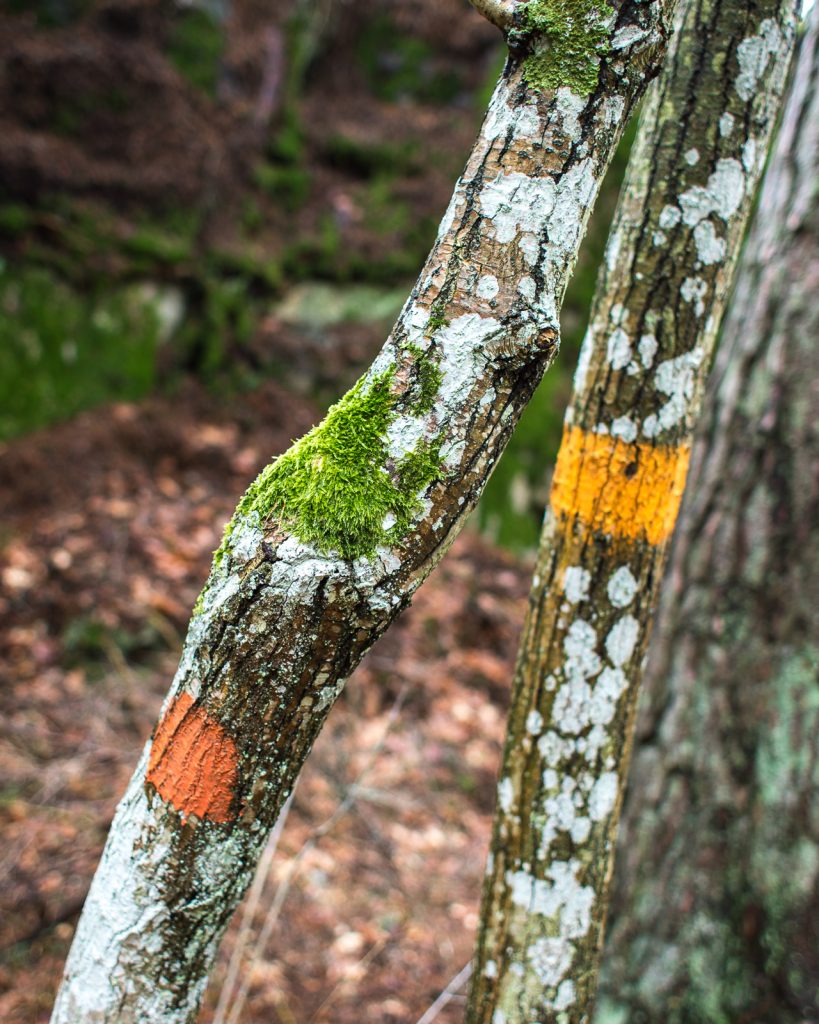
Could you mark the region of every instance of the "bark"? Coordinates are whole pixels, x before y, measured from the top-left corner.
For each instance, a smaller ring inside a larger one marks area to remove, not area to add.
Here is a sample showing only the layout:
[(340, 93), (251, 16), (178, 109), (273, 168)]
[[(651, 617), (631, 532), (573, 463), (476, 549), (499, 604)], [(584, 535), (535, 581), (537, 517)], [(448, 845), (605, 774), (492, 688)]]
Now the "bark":
[(686, 477), (691, 437), (727, 292), (780, 101), (794, 37), (797, 5), (791, 0), (739, 3), (729, 0), (693, 0), (680, 10), (681, 26), (661, 76), (647, 100), (612, 231), (567, 416), (540, 547), (516, 672), (467, 1021), (471, 1024), (588, 1021), (593, 1006), (617, 824), (630, 751), (635, 704), (659, 584)]
[(819, 788), (817, 670), (819, 663), (819, 437), (815, 412), (819, 404), (816, 346), (819, 329), (819, 7), (814, 7), (800, 50), (795, 77), (723, 335), (709, 400), (692, 459), (692, 468), (650, 658), (621, 837), (601, 989), (600, 1022), (758, 1022), (762, 1024), (791, 1024), (819, 1020)]
[[(518, 31), (482, 129), (444, 217), (437, 242), (395, 327), (371, 369), (319, 426), (263, 472), (241, 501), (197, 607), (162, 718), (117, 813), (73, 943), (52, 1019), (57, 1024), (110, 1021), (120, 1024), (193, 1020), (224, 928), (251, 878), (260, 850), (345, 679), (442, 556), (472, 508), (520, 413), (558, 347), (558, 308), (587, 218), (621, 130), (664, 51), (671, 2), (584, 0), (589, 11), (568, 52), (552, 27), (527, 22)], [(560, 74), (578, 89), (543, 86)], [(536, 0), (535, 9), (563, 7), (552, 0)]]

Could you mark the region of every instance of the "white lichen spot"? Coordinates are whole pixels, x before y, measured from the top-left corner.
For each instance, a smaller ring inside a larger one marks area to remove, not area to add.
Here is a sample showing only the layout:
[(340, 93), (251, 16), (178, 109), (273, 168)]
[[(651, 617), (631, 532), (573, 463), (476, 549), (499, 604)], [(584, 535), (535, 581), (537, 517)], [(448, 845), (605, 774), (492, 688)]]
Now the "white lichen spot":
[(646, 30), (633, 23), (617, 30), (613, 36), (611, 46), (616, 50), (628, 48), (645, 38), (647, 34)]
[(719, 132), (721, 137), (726, 138), (732, 134), (735, 126), (735, 118), (730, 113), (726, 112), (720, 117), (719, 124)]
[(525, 275), (518, 281), (517, 288), (518, 293), (529, 303), (534, 302), (536, 294), (536, 282), (530, 276)]
[(614, 419), (611, 425), (611, 435), (620, 439), (627, 443), (631, 443), (636, 440), (638, 432), (637, 426), (631, 418), (627, 416), (623, 416)]
[(616, 772), (605, 772), (593, 785), (589, 799), (589, 814), (593, 822), (600, 822), (610, 815), (615, 805), (618, 791), (618, 776)]
[(714, 212), (726, 221), (738, 210), (745, 193), (745, 174), (742, 166), (738, 160), (731, 158), (718, 160), (714, 172), (710, 175), (706, 186), (695, 185), (680, 195), (679, 202), (684, 223), (692, 228)]
[(702, 362), (705, 354), (703, 348), (698, 347), (689, 352), (660, 363), (655, 374), (655, 385), (658, 391), (668, 396), (668, 400), (656, 415), (652, 424), (648, 423), (653, 417), (647, 417), (643, 424), (643, 433), (649, 437), (656, 437), (661, 431), (670, 429), (685, 419), (690, 401), (693, 397), (696, 383), (696, 371)]
[(600, 659), (595, 650), (597, 641), (596, 632), (590, 624), (582, 619), (577, 619), (571, 625), (564, 640), (564, 651), (566, 658), (564, 665), (564, 671), (568, 679), (585, 679), (596, 675), (601, 667)]
[(576, 604), (588, 598), (591, 579), (591, 575), (589, 571), (580, 566), (571, 566), (566, 569), (563, 584), (563, 590), (567, 600), (572, 604)]
[(754, 138), (750, 136), (744, 144), (742, 152), (742, 163), (747, 173), (752, 173), (756, 165), (757, 157), (757, 144)]
[(597, 176), (594, 161), (588, 158), (580, 161), (570, 168), (560, 179), (553, 193), (552, 208), (545, 213), (547, 234), (549, 240), (541, 269), (546, 278), (553, 273), (557, 255), (563, 260), (572, 260), (579, 241), (585, 217), (597, 188)]
[(542, 730), (543, 724), (543, 718), (541, 714), (537, 709), (532, 709), (527, 715), (525, 726), (527, 734), (534, 736), (538, 736)]
[(480, 277), (476, 289), (476, 293), (478, 297), (487, 300), (491, 300), (495, 298), (499, 291), (499, 286), (497, 278), (494, 275), (488, 274)]
[(501, 243), (512, 242), (520, 231), (537, 233), (541, 225), (552, 212), (555, 205), (555, 182), (548, 176), (535, 178), (516, 171), (508, 173), (502, 173), (486, 184), (480, 194), (481, 211), (490, 221), (496, 240)]
[(632, 353), (630, 341), (626, 332), (621, 328), (617, 328), (609, 337), (607, 345), (607, 361), (614, 370), (624, 369), (629, 363), (632, 357)]
[(488, 960), (485, 965), (483, 973), (486, 978), (493, 979), (497, 977), (498, 973), (498, 969), (496, 961), (492, 960)]
[(540, 243), (536, 235), (530, 232), (524, 232), (518, 241), (518, 246), (524, 259), (529, 266), (533, 265), (537, 262), (540, 251)]
[(513, 107), (513, 135), (516, 139), (533, 141), (542, 135), (541, 121), (536, 107), (523, 104), (518, 104)]
[(680, 289), (680, 293), (683, 300), (693, 305), (697, 316), (701, 317), (705, 310), (704, 297), (707, 291), (707, 284), (702, 278), (696, 277), (689, 277), (684, 280)]
[(576, 679), (565, 684), (558, 690), (553, 707), (553, 718), (556, 725), (562, 732), (573, 735), (578, 735), (589, 725), (592, 692), (591, 688), (585, 681)]
[(652, 244), (656, 247), (662, 247), (667, 241), (667, 235), (662, 231), (658, 230), (653, 232), (652, 237)]
[[(597, 678), (590, 702), (589, 718), (597, 730), (609, 725), (615, 715), (618, 701), (627, 688), (628, 680), (622, 669), (606, 666)], [(590, 737), (595, 749), (599, 748), (605, 740), (605, 734), (599, 736)]]
[(258, 525), (258, 515), (254, 512), (251, 516), (239, 517), (229, 538), (228, 544), (230, 551), (231, 557), (242, 562), (247, 562), (257, 553), (264, 538), (263, 532)]
[(613, 127), (621, 123), (625, 106), (625, 102), (622, 96), (614, 95), (606, 98), (603, 105), (603, 116), (608, 127)]
[(501, 809), (504, 813), (508, 813), (511, 809), (514, 799), (514, 792), (512, 780), (507, 777), (499, 781), (498, 790), (498, 802)]
[(508, 103), (508, 86), (505, 80), (501, 79), (498, 83), (490, 102), (481, 132), (482, 137), (490, 143), (502, 135), (505, 137), (508, 131), (512, 113)]
[(531, 910), (539, 894), (546, 886), (544, 882), (535, 878), (527, 871), (521, 870), (514, 872), (508, 872), (505, 879), (510, 891), (510, 900), (516, 906)]
[(587, 105), (587, 101), (573, 93), (568, 87), (560, 87), (556, 94), (555, 105), (561, 117), (563, 130), (572, 142), (579, 142), (582, 132), (578, 117)]
[(556, 764), (570, 755), (574, 750), (574, 741), (562, 737), (554, 731), (549, 731), (539, 738), (537, 745), (538, 751), (545, 764)]
[[(435, 411), (441, 423), (451, 417), (453, 410), (462, 407), (464, 398), (484, 376), (492, 339), (506, 334), (503, 324), (493, 317), (482, 317), (474, 313), (466, 313), (452, 320), (450, 324), (440, 329), (436, 337), (442, 357), (440, 365), (442, 380), (436, 399)], [(463, 442), (456, 442), (443, 457), (447, 468), (453, 468), (459, 464), (457, 460), (463, 449)], [(396, 424), (399, 429), (410, 429), (413, 417), (402, 417)]]
[(618, 608), (625, 608), (631, 603), (638, 589), (638, 583), (628, 566), (620, 566), (612, 575), (607, 585), (607, 593), (611, 604)]
[(704, 220), (695, 227), (693, 234), (699, 260), (705, 265), (712, 265), (721, 261), (725, 258), (726, 250), (726, 243), (724, 239), (717, 237), (714, 225), (711, 220)]
[(740, 70), (734, 84), (737, 93), (744, 102), (750, 101), (757, 89), (757, 84), (765, 71), (771, 56), (776, 53), (782, 42), (782, 34), (775, 20), (767, 18), (761, 22), (758, 33), (742, 41), (737, 48), (737, 58)]
[(551, 832), (560, 831), (571, 831), (576, 819), (574, 802), (570, 792), (562, 792), (548, 798), (544, 802), (544, 812), (547, 817)]
[(527, 950), (527, 957), (532, 970), (543, 987), (554, 987), (558, 985), (572, 964), (572, 948), (559, 938), (551, 937), (537, 939)]
[(557, 919), (561, 940), (570, 949), (569, 940), (580, 938), (587, 934), (591, 921), (591, 910), (594, 900), (594, 891), (591, 887), (580, 885), (576, 877), (581, 868), (580, 862), (573, 860), (567, 862), (556, 861), (547, 868), (545, 880), (536, 878), (526, 871), (509, 872), (506, 877), (512, 903), (527, 910), (531, 913)]
[(577, 939), (586, 935), (591, 923), (591, 910), (594, 900), (594, 891), (591, 887), (580, 885), (576, 877), (583, 868), (577, 860), (566, 862), (556, 862), (549, 867), (547, 874), (552, 883), (552, 891), (549, 902), (560, 914), (559, 918), (561, 935), (569, 939)]
[(663, 207), (659, 215), (658, 222), (659, 229), (667, 230), (675, 226), (680, 222), (682, 215), (681, 210), (675, 205), (668, 205)]
[[(576, 844), (582, 844), (587, 840), (591, 830), (591, 822), (586, 816), (577, 816), (574, 820), (569, 831), (572, 841)], [(575, 805), (580, 802), (579, 794), (575, 801)]]
[(638, 344), (638, 352), (644, 368), (648, 369), (651, 367), (658, 348), (658, 343), (656, 337), (651, 334), (645, 334), (640, 337)]
[(401, 416), (392, 422), (388, 427), (386, 437), (388, 456), (394, 460), (398, 461), (416, 449), (425, 436), (425, 423), (416, 417)]
[(575, 1003), (576, 994), (574, 982), (570, 979), (566, 979), (560, 985), (557, 992), (554, 1003), (554, 1008), (558, 1011), (562, 1011), (567, 1009)]
[(689, 166), (695, 166), (699, 162), (700, 156), (699, 151), (695, 148), (692, 147), (685, 152), (684, 159)]
[(625, 615), (614, 624), (606, 637), (605, 645), (608, 656), (614, 666), (620, 667), (627, 663), (632, 656), (639, 634), (639, 623), (632, 615)]

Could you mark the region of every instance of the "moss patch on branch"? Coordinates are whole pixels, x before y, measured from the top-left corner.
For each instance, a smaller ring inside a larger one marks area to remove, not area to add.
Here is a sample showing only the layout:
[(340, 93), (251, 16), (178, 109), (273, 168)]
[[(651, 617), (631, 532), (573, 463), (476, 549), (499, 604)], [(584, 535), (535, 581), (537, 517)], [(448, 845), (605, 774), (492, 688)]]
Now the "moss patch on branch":
[(396, 417), (399, 401), (415, 415), (430, 411), (441, 382), (441, 371), (433, 359), (414, 344), (403, 346), (410, 360), (411, 382), (402, 396), (395, 393), (396, 363), (369, 381), (364, 377), (330, 410), (323, 421), (261, 472), (242, 497), (215, 558), (218, 565), (229, 548), (231, 537), (238, 523), (249, 521), (261, 524), (272, 518), (301, 541), (348, 559), (372, 555), (379, 545), (396, 543), (409, 529), (413, 518), (422, 509), (418, 494), (440, 475), (440, 439), (423, 440), (396, 462), (389, 458), (385, 434)]
[(555, 90), (563, 85), (580, 96), (587, 96), (595, 89), (598, 79), (600, 58), (607, 52), (609, 44), (609, 31), (606, 26), (613, 9), (603, 0), (531, 0), (525, 10), (523, 23), (527, 30), (539, 37), (536, 49), (524, 61), (524, 77), (532, 88), (540, 90)]

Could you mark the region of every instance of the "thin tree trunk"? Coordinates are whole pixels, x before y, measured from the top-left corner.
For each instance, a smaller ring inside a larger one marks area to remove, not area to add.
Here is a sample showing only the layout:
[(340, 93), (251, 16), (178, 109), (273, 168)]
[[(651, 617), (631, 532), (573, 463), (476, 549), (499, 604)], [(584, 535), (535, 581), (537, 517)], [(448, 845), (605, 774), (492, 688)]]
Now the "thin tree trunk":
[(731, 277), (777, 113), (794, 39), (797, 4), (792, 0), (690, 0), (680, 11), (681, 26), (663, 71), (646, 104), (610, 238), (557, 463), (516, 673), (467, 1022), (471, 1024), (581, 1024), (589, 1019), (594, 999), (618, 817), (629, 757), (636, 699), (658, 588), (685, 481), (691, 437)]
[[(345, 679), (442, 556), (474, 505), (523, 408), (553, 356), (558, 342), (558, 310), (586, 221), (621, 130), (663, 53), (672, 2), (583, 0), (583, 24), (572, 25), (561, 2), (539, 0), (521, 7), (511, 55), (422, 275), (374, 366), (318, 427), (262, 472), (238, 506), (192, 619), (180, 664), (159, 723), (118, 810), (73, 943), (52, 1019), (57, 1024), (110, 1021), (120, 1024), (187, 1021), (194, 1019), (221, 935), (252, 876), (257, 858), (319, 730)], [(554, 8), (559, 22), (537, 20)]]
[(819, 9), (814, 8), (800, 49), (795, 78), (727, 320), (706, 415), (700, 429), (647, 674), (613, 892), (613, 921), (606, 947), (598, 1022), (742, 1022), (786, 1024), (819, 1020), (819, 759), (815, 740), (819, 732), (819, 456), (819, 370), (816, 346), (819, 330)]

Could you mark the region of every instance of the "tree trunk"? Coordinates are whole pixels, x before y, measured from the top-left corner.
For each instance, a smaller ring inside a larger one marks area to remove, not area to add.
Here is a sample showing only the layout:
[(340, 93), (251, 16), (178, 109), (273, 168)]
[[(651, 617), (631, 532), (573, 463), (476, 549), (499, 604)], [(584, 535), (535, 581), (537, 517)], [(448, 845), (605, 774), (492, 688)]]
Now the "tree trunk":
[(692, 460), (692, 469), (648, 670), (615, 877), (612, 926), (606, 948), (598, 1022), (742, 1022), (786, 1024), (819, 1020), (819, 760), (815, 749), (819, 725), (819, 480), (815, 472), (819, 458), (817, 339), (819, 331), (819, 7), (814, 7), (751, 237), (747, 245), (714, 376), (714, 385)]
[(511, 54), (426, 266), (393, 331), (370, 370), (314, 430), (263, 471), (238, 506), (192, 619), (180, 664), (158, 726), (119, 807), (74, 940), (52, 1018), (54, 1024), (188, 1021), (194, 1019), (221, 935), (249, 882), (268, 834), (345, 679), (439, 560), (472, 509), (524, 406), (557, 349), (559, 305), (587, 218), (624, 123), (663, 54), (672, 2), (584, 0), (584, 24), (573, 27), (560, 2), (537, 0), (519, 7)]
[(680, 11), (681, 26), (661, 76), (648, 98), (615, 219), (567, 418), (542, 537), (516, 673), (468, 1016), (468, 1024), (529, 1024), (533, 1021), (579, 1024), (588, 1020), (593, 1006), (617, 824), (630, 751), (635, 705), (658, 588), (686, 477), (691, 437), (729, 285), (781, 98), (795, 32), (795, 0), (693, 0)]

